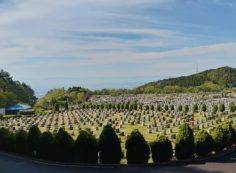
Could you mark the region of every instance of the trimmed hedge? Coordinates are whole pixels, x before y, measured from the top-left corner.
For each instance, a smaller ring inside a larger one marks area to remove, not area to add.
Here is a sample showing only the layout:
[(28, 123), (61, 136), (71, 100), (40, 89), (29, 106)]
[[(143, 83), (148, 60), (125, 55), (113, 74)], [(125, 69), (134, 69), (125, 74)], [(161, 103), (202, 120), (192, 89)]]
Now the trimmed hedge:
[(110, 125), (108, 125), (104, 127), (102, 132), (99, 138), (99, 148), (100, 162), (103, 164), (120, 164), (121, 158), (122, 160), (123, 155), (121, 147), (120, 140), (114, 130)]
[(198, 156), (205, 156), (210, 154), (213, 150), (214, 142), (211, 136), (204, 130), (201, 130), (197, 132), (195, 136), (195, 151)]
[(226, 138), (225, 132), (221, 125), (218, 126), (214, 129), (212, 133), (212, 137), (214, 141), (214, 150), (217, 152), (221, 151), (226, 147), (227, 141), (227, 136)]
[(49, 160), (53, 160), (54, 156), (53, 158), (54, 150), (54, 137), (52, 133), (50, 132), (45, 132), (40, 136), (39, 141), (39, 146), (38, 150), (39, 152), (38, 154), (39, 158)]
[(170, 162), (168, 161), (172, 160), (173, 154), (173, 149), (171, 141), (165, 136), (161, 135), (162, 136), (158, 136), (156, 140), (152, 143), (151, 144), (152, 158), (154, 163), (163, 162)]
[[(123, 158), (123, 154), (121, 148), (120, 140), (114, 130), (110, 125), (104, 127), (99, 139), (98, 141), (93, 135), (86, 131), (81, 131), (75, 143), (73, 139), (65, 130), (61, 129), (54, 136), (52, 133), (48, 132), (41, 133), (35, 125), (29, 131), (29, 133), (23, 130), (19, 130), (14, 133), (5, 128), (0, 128), (0, 151), (14, 152), (20, 154), (34, 156), (43, 159), (63, 162), (94, 163), (111, 164), (120, 164), (121, 159)], [(182, 125), (177, 135), (175, 149), (175, 155), (178, 160), (192, 158), (194, 153), (199, 156), (205, 156), (211, 153), (212, 149), (217, 152), (222, 150), (225, 148), (229, 148), (236, 142), (236, 132), (231, 123), (227, 123), (218, 126), (214, 129), (211, 135), (206, 132), (207, 131), (202, 130), (196, 133), (194, 137), (192, 129), (186, 124)], [(138, 130), (134, 130), (128, 138), (126, 142), (127, 157), (128, 164), (147, 164), (150, 156), (150, 148), (143, 135)], [(150, 144), (152, 156), (154, 163), (167, 162), (171, 160), (174, 152), (170, 140), (164, 136), (158, 136), (157, 139)]]
[(137, 130), (134, 130), (128, 138), (125, 145), (127, 151), (126, 153), (126, 157), (129, 165), (130, 164), (147, 164), (150, 157), (150, 148), (148, 144), (141, 133)]
[(16, 132), (15, 137), (15, 149), (16, 153), (23, 154), (27, 155), (25, 154), (29, 153), (26, 151), (28, 151), (27, 138), (28, 134), (27, 132), (23, 130), (18, 130), (20, 131)]
[(74, 152), (75, 156), (75, 161), (79, 163), (97, 163), (98, 161), (98, 142), (96, 138), (90, 133), (86, 131), (81, 131), (76, 141), (75, 140)]
[(178, 160), (182, 160), (192, 158), (194, 153), (194, 141), (193, 130), (186, 124), (182, 124), (184, 125), (180, 126), (179, 132), (176, 138), (175, 152), (175, 156), (176, 156)]
[(55, 160), (60, 161), (69, 162), (73, 160), (73, 152), (74, 142), (73, 138), (63, 129), (61, 127), (55, 137), (54, 144), (54, 152)]
[(41, 135), (41, 133), (38, 127), (34, 125), (29, 129), (29, 130), (27, 138), (28, 146), (28, 151), (31, 157), (32, 156), (37, 156), (38, 152), (39, 144), (39, 139)]

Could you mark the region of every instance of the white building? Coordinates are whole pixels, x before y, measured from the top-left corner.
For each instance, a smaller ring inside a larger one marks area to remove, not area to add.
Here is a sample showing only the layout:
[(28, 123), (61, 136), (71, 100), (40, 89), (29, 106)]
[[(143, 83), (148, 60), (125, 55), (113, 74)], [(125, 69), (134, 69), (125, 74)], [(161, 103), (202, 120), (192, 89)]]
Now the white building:
[(5, 115), (6, 111), (6, 109), (4, 108), (0, 108), (0, 115)]

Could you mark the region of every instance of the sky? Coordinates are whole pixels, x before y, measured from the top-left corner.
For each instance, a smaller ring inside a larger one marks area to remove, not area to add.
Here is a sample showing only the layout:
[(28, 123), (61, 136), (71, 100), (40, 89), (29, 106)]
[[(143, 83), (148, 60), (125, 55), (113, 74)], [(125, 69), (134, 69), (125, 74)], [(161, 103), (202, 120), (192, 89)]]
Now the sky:
[(123, 1), (111, 0), (11, 0), (0, 0), (0, 69), (7, 71), (17, 80), (28, 83), (36, 91), (37, 96), (41, 96), (53, 88), (80, 86), (92, 89), (111, 88), (132, 88), (148, 82), (171, 77), (176, 77), (196, 73), (196, 63), (199, 67), (199, 71), (226, 66), (236, 67), (235, 57), (236, 53), (236, 0), (127, 0)]

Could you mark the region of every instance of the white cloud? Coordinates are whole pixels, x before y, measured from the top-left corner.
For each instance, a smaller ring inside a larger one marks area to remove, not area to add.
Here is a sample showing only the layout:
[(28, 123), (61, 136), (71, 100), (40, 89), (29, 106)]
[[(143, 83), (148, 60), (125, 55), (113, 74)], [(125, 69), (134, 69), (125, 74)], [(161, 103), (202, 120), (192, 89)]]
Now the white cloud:
[[(170, 64), (170, 61), (185, 58), (195, 61), (198, 56), (210, 56), (222, 54), (232, 56), (236, 53), (236, 42), (221, 41), (221, 44), (217, 44), (212, 41), (207, 45), (208, 37), (204, 35), (204, 40), (198, 43), (200, 33), (196, 36), (194, 32), (190, 35), (170, 26), (165, 17), (153, 14), (148, 9), (161, 10), (175, 0), (127, 0), (122, 2), (115, 0), (59, 0), (55, 1), (49, 0), (11, 0), (12, 3), (8, 4), (7, 8), (0, 8), (0, 58), (1, 62), (0, 67), (10, 71), (18, 79), (30, 79), (39, 85), (43, 85), (42, 79), (49, 77), (74, 76), (78, 73), (82, 76), (88, 77), (99, 76), (123, 76), (127, 74), (132, 77), (136, 74), (139, 76), (148, 76), (152, 73), (156, 75), (163, 74), (167, 66), (171, 68), (169, 73), (173, 72), (174, 68), (178, 69), (185, 68), (193, 62), (187, 62), (183, 64), (174, 62)], [(131, 63), (145, 66), (145, 72), (138, 69), (124, 70), (120, 73), (112, 69), (117, 63), (121, 66)], [(152, 61), (161, 60), (156, 68)], [(111, 69), (104, 70), (100, 66), (107, 66), (111, 66)], [(95, 73), (92, 68), (96, 66), (100, 70)], [(155, 72), (155, 68), (160, 69)], [(72, 73), (71, 69), (76, 69)], [(203, 41), (204, 46), (201, 46)], [(203, 28), (206, 30), (210, 28)]]

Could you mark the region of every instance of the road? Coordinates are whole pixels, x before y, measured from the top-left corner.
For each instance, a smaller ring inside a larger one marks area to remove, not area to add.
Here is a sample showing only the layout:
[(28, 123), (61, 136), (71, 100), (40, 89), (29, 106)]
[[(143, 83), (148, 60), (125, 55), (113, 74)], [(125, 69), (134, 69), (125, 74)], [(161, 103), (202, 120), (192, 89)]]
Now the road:
[(222, 157), (218, 158), (208, 161), (203, 161), (188, 165), (183, 165), (161, 166), (140, 167), (138, 168), (126, 167), (114, 168), (110, 167), (104, 168), (101, 167), (97, 168), (95, 167), (91, 168), (72, 166), (62, 166), (42, 163), (25, 158), (9, 155), (4, 153), (0, 153), (0, 173), (191, 173), (199, 173), (203, 172), (210, 173), (236, 173), (236, 151)]

